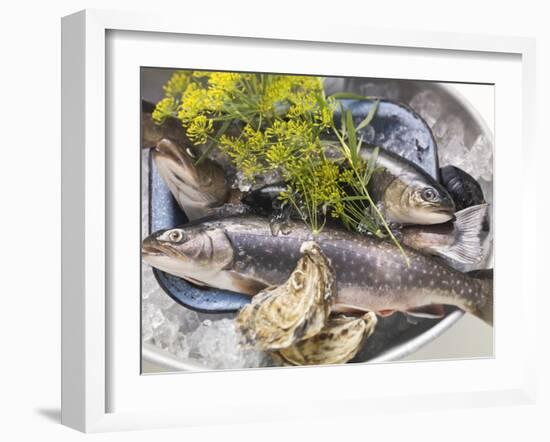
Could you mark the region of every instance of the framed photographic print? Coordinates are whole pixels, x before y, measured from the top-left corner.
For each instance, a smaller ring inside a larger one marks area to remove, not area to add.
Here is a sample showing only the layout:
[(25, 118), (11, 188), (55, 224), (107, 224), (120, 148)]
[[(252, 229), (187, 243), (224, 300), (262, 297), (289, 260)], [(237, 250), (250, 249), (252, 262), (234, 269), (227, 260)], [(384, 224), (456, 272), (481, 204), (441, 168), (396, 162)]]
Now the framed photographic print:
[[(534, 331), (533, 320), (517, 328), (535, 294), (527, 258), (530, 246), (522, 242), (534, 196), (506, 177), (528, 172), (532, 152), (533, 42), (527, 39), (383, 32), (360, 28), (334, 29), (329, 36), (307, 27), (287, 36), (271, 28), (257, 29), (199, 22), (184, 28), (170, 18), (87, 10), (63, 19), (63, 338), (62, 422), (83, 431), (186, 425), (328, 415), (327, 402), (338, 403), (338, 414), (368, 413), (381, 405), (390, 412), (419, 403), (434, 408), (530, 402), (533, 377), (528, 336)], [(505, 216), (509, 201), (515, 201), (517, 217)]]

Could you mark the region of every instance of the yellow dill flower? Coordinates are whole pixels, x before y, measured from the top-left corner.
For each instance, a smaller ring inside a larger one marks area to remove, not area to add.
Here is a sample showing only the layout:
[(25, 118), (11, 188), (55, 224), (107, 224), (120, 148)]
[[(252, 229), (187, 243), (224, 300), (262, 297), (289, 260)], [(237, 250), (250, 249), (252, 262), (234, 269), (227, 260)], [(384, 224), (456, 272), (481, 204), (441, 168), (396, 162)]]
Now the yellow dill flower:
[(210, 101), (209, 104), (210, 108), (215, 111), (222, 111), (226, 102), (234, 99), (234, 93), (240, 83), (241, 78), (241, 74), (236, 73), (214, 72), (209, 76), (207, 94)]
[(309, 94), (305, 95), (294, 95), (292, 100), (292, 104), (289, 109), (288, 114), (291, 118), (293, 117), (297, 117), (308, 114), (313, 114), (317, 109), (317, 101), (315, 96)]
[(198, 114), (206, 113), (209, 109), (209, 105), (208, 107), (209, 99), (206, 90), (196, 83), (190, 83), (181, 97), (181, 105), (178, 113), (178, 117), (185, 125), (190, 123)]
[(198, 78), (208, 78), (212, 73), (213, 72), (205, 71), (193, 71), (192, 74), (193, 77)]
[(338, 181), (344, 184), (348, 184), (356, 182), (355, 181), (355, 177), (354, 172), (350, 169), (345, 168), (338, 176)]
[(230, 92), (234, 90), (241, 78), (241, 74), (228, 72), (213, 72), (209, 77), (208, 83), (210, 88), (215, 89), (226, 92)]
[(243, 158), (239, 166), (243, 173), (246, 178), (254, 181), (258, 175), (266, 172), (265, 166), (255, 157), (247, 156), (249, 157)]
[(169, 81), (165, 84), (163, 88), (165, 93), (167, 97), (172, 97), (178, 99), (186, 89), (189, 83), (189, 79), (191, 75), (191, 72), (181, 71), (176, 71), (172, 76)]
[(275, 169), (279, 167), (283, 166), (292, 160), (292, 158), (295, 153), (295, 149), (290, 145), (282, 142), (278, 142), (267, 149), (266, 155), (266, 159), (271, 169)]
[(173, 97), (166, 97), (157, 103), (157, 104), (152, 114), (152, 119), (158, 124), (162, 124), (168, 117), (176, 116), (178, 103)]
[(331, 127), (333, 123), (333, 115), (336, 108), (336, 104), (335, 100), (330, 98), (326, 99), (323, 95), (319, 95), (317, 99), (317, 106), (313, 113), (314, 120), (313, 124), (323, 130)]
[(316, 117), (317, 117), (317, 124), (322, 128), (327, 128), (331, 126), (333, 122), (333, 114), (334, 110), (327, 106), (328, 107), (322, 107)]
[(208, 136), (212, 131), (212, 120), (208, 119), (205, 115), (197, 115), (191, 122), (187, 128), (186, 132), (188, 137), (196, 144), (202, 144), (206, 143)]
[(270, 80), (266, 85), (265, 89), (258, 103), (259, 112), (262, 114), (267, 115), (274, 113), (283, 114), (288, 110), (288, 99), (291, 93), (292, 85), (292, 77), (288, 76), (269, 76)]
[(243, 154), (244, 149), (244, 145), (241, 139), (228, 136), (224, 134), (220, 137), (219, 141), (219, 145), (220, 149), (230, 156), (235, 162), (235, 163), (239, 163), (242, 157), (246, 156), (246, 153)]
[(246, 125), (243, 130), (241, 136), (241, 140), (243, 144), (243, 147), (247, 152), (246, 156), (264, 156), (267, 140), (263, 131), (254, 129), (251, 125)]
[(243, 137), (236, 138), (224, 135), (219, 139), (219, 148), (231, 158), (239, 170), (241, 170), (246, 178), (254, 180), (255, 176), (266, 171), (268, 169), (263, 164), (260, 153), (257, 149), (253, 147), (253, 143), (249, 143), (247, 139)]

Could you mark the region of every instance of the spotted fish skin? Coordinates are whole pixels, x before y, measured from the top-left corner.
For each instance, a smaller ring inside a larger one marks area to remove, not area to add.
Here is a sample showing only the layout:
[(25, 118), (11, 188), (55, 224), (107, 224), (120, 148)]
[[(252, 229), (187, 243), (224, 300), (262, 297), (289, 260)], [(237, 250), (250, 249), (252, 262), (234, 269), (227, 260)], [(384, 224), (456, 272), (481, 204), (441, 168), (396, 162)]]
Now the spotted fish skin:
[(178, 228), (184, 231), (190, 229), (198, 229), (210, 234), (214, 232), (223, 233), (228, 240), (223, 243), (233, 248), (231, 264), (219, 270), (227, 273), (233, 281), (232, 286), (218, 287), (215, 281), (202, 281), (207, 285), (220, 288), (225, 288), (251, 295), (257, 294), (259, 286), (281, 285), (289, 277), (301, 255), (300, 246), (305, 241), (315, 241), (330, 261), (337, 277), (337, 295), (335, 299), (333, 311), (412, 311), (435, 304), (453, 305), (473, 314), (490, 323), (492, 319), (492, 277), (476, 277), (454, 270), (442, 261), (405, 247), (409, 265), (393, 243), (335, 228), (327, 227), (315, 238), (304, 223), (289, 221), (287, 226), (276, 234), (272, 233), (269, 221), (260, 217), (248, 215), (209, 221)]

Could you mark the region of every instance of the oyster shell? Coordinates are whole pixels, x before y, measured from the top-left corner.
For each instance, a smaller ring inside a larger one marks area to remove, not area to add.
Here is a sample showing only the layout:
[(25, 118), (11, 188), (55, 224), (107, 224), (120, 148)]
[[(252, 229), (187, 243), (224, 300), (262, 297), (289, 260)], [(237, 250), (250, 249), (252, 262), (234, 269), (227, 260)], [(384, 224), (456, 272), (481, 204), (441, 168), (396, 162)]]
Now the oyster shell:
[(276, 355), (286, 363), (292, 365), (316, 365), (345, 363), (353, 358), (362, 346), (364, 342), (374, 331), (377, 321), (376, 315), (371, 311), (359, 318), (340, 315), (331, 317), (320, 333), (308, 339), (299, 342), (287, 348), (279, 350)]
[(275, 350), (287, 347), (301, 340), (309, 338), (320, 332), (328, 319), (333, 299), (336, 293), (336, 284), (335, 275), (329, 261), (315, 242), (308, 241), (303, 243), (301, 249), (302, 256), (298, 262), (295, 269), (287, 281), (282, 285), (269, 287), (263, 290), (252, 299), (252, 303), (244, 307), (239, 313), (236, 319), (236, 324), (244, 339), (243, 343), (264, 350)]

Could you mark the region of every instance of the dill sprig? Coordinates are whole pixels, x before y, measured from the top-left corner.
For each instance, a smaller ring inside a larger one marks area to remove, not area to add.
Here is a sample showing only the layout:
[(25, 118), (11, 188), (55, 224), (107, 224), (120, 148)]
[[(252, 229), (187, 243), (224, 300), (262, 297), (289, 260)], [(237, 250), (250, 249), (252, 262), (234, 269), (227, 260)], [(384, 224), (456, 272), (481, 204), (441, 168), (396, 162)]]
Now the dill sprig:
[[(314, 235), (321, 232), (329, 218), (339, 219), (349, 229), (391, 239), (406, 257), (405, 253), (370, 196), (367, 187), (375, 169), (376, 154), (368, 164), (359, 154), (362, 141), (357, 132), (369, 124), (376, 111), (376, 105), (364, 120), (355, 126), (350, 111), (341, 111), (342, 119), (339, 129), (334, 123), (333, 114), (337, 104), (336, 96), (325, 96), (322, 79), (318, 77), (226, 72), (177, 71), (164, 87), (165, 97), (157, 103), (153, 118), (160, 125), (170, 116), (180, 120), (190, 140), (197, 145), (208, 145), (198, 163), (214, 148), (218, 148), (227, 154), (246, 179), (253, 181), (259, 175), (275, 171), (285, 180), (288, 188), (278, 196), (283, 203), (288, 203), (310, 228)], [(234, 123), (241, 128), (236, 135), (227, 129)], [(335, 138), (326, 140), (332, 132)]]

